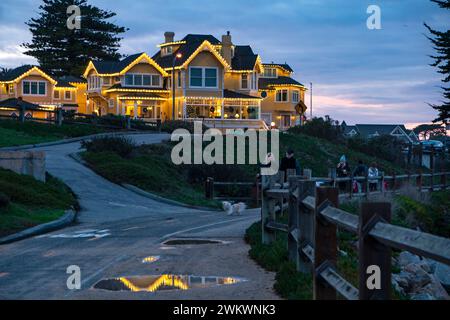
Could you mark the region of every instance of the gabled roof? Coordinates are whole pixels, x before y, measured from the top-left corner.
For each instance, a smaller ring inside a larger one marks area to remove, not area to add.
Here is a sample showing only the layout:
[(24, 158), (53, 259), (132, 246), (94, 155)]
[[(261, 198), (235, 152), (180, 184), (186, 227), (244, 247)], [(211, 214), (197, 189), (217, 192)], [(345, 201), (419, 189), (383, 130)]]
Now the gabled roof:
[(205, 41), (205, 40), (209, 42), (213, 45), (218, 45), (222, 43), (218, 40), (218, 39), (211, 35), (203, 34), (189, 34), (185, 36), (181, 41), (186, 41), (187, 43), (192, 42), (201, 42)]
[(261, 100), (262, 98), (245, 94), (230, 90), (226, 89), (223, 90), (224, 96), (224, 98), (233, 99), (254, 99)]
[[(173, 67), (172, 65), (174, 56), (178, 54), (182, 54), (180, 59), (175, 59), (175, 67), (178, 68), (185, 66), (200, 52), (201, 52), (203, 47), (208, 47), (210, 52), (214, 54), (216, 57), (225, 67), (229, 67), (227, 63), (224, 59), (216, 50), (216, 49), (212, 46), (216, 44), (210, 42), (206, 39), (202, 41), (199, 41), (204, 37), (200, 35), (189, 35), (182, 39), (187, 42), (181, 45), (172, 55), (161, 56), (161, 50), (156, 53), (152, 58), (157, 63), (164, 69), (169, 69)], [(212, 37), (217, 41), (219, 40)]]
[(293, 73), (293, 69), (287, 64), (271, 63), (266, 63), (262, 65), (265, 67), (278, 67), (283, 69), (288, 72)]
[(234, 56), (233, 57), (231, 63), (232, 70), (254, 70), (255, 66), (258, 61), (258, 55), (254, 54), (254, 53), (251, 47), (247, 45), (243, 46), (235, 46)]
[(371, 135), (377, 134), (382, 135), (389, 135), (398, 127), (407, 135), (405, 126), (404, 125), (398, 124), (356, 124), (358, 131), (362, 136), (367, 137)]
[(22, 66), (21, 66), (11, 70), (2, 76), (0, 78), (0, 82), (7, 82), (18, 81), (22, 78), (26, 76), (26, 74), (30, 72), (35, 71), (50, 82), (54, 84), (56, 84), (56, 79), (51, 76), (45, 72), (40, 67), (32, 65), (24, 65)]
[(152, 65), (161, 72), (164, 76), (168, 74), (151, 58), (147, 54), (142, 52), (128, 56), (123, 59), (119, 61), (90, 61), (84, 73), (85, 78), (89, 72), (93, 67), (99, 75), (117, 75), (125, 73), (126, 71), (139, 62), (140, 59), (145, 59)]
[(358, 130), (356, 126), (354, 125), (345, 125), (347, 126), (343, 126), (343, 134), (346, 135), (350, 134), (353, 130), (356, 133), (358, 133)]
[(75, 86), (70, 83), (66, 79), (62, 78), (58, 78), (57, 81), (57, 85), (56, 83), (55, 87), (60, 88), (76, 88)]
[(294, 86), (305, 87), (300, 83), (294, 79), (289, 77), (281, 76), (277, 78), (260, 78), (259, 81), (259, 89), (262, 90), (269, 89), (267, 88), (273, 87), (286, 85), (290, 86)]

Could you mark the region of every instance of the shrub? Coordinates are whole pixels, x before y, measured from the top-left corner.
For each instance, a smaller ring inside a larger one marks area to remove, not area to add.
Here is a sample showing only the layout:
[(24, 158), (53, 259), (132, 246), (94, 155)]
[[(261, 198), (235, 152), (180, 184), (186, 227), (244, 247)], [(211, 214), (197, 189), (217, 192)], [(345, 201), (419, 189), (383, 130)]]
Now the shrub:
[(97, 153), (102, 152), (112, 152), (117, 154), (122, 157), (128, 157), (132, 152), (135, 145), (131, 139), (125, 137), (119, 136), (112, 137), (98, 137), (88, 141), (83, 141), (81, 145), (84, 148), (89, 152)]
[[(177, 129), (185, 129), (189, 131), (192, 135), (194, 132), (194, 122), (190, 121), (176, 120), (168, 120), (164, 122), (163, 122), (161, 126), (161, 131), (171, 133)], [(202, 132), (205, 132), (208, 128), (202, 124)]]
[(10, 203), (10, 199), (7, 195), (2, 192), (0, 192), (0, 209), (5, 208), (7, 208), (8, 207)]
[(387, 161), (395, 162), (399, 161), (402, 154), (402, 143), (395, 137), (388, 135), (383, 135), (371, 138), (366, 140), (358, 137), (348, 139), (348, 145), (351, 149), (376, 157), (383, 159)]
[(296, 134), (304, 134), (315, 137), (324, 139), (333, 142), (344, 142), (345, 140), (342, 133), (341, 126), (339, 126), (338, 122), (332, 119), (328, 116), (325, 116), (325, 118), (314, 118), (301, 126), (296, 126), (289, 129), (288, 132)]

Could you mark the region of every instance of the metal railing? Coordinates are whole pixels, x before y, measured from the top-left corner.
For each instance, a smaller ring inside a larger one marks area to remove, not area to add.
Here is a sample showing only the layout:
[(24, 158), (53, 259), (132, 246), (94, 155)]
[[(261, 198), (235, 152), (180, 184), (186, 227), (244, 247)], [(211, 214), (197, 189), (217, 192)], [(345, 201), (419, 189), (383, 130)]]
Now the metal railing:
[[(389, 299), (391, 287), (391, 249), (405, 250), (450, 265), (450, 239), (390, 224), (391, 214), (391, 204), (386, 202), (363, 202), (358, 216), (339, 209), (339, 189), (333, 185), (317, 187), (317, 183), (320, 179), (307, 179), (301, 176), (290, 176), (287, 183), (279, 183), (277, 176), (262, 176), (261, 196), (262, 202), (261, 214), (262, 218), (262, 243), (269, 244), (275, 240), (277, 232), (286, 232), (289, 260), (295, 263), (299, 272), (312, 273), (314, 285), (313, 293), (314, 299), (321, 300), (337, 299), (337, 293), (349, 300)], [(359, 283), (357, 288), (340, 275), (337, 269), (338, 246), (337, 241), (337, 227), (358, 235), (358, 263)], [(276, 222), (279, 209), (288, 209), (288, 225)], [(379, 272), (380, 282), (374, 287), (366, 284), (373, 272)], [(437, 189), (433, 184), (429, 190)], [(440, 189), (449, 187), (440, 185)]]

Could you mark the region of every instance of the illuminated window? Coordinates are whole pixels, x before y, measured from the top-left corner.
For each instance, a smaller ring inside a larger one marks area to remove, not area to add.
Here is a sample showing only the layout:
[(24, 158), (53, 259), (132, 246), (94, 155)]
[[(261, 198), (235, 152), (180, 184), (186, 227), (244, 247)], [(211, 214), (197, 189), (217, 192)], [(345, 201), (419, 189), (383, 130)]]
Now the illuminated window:
[(46, 82), (42, 81), (23, 81), (23, 94), (26, 95), (46, 95)]
[(288, 102), (288, 90), (286, 89), (276, 90), (275, 101), (278, 102)]
[(65, 100), (71, 100), (72, 96), (72, 94), (70, 90), (66, 90), (64, 96)]
[(266, 67), (265, 66), (264, 71), (263, 77), (266, 78), (277, 78), (277, 69), (275, 68)]
[(161, 83), (161, 76), (156, 74), (126, 74), (125, 77), (125, 86), (131, 86), (144, 87), (142, 86), (151, 87), (159, 87)]
[(298, 90), (294, 90), (293, 92), (292, 90), (292, 102), (297, 103), (299, 102), (299, 92)]
[(60, 94), (59, 90), (54, 90), (54, 95), (53, 93), (54, 99), (60, 99)]
[(241, 77), (241, 89), (248, 89), (248, 74), (242, 74)]

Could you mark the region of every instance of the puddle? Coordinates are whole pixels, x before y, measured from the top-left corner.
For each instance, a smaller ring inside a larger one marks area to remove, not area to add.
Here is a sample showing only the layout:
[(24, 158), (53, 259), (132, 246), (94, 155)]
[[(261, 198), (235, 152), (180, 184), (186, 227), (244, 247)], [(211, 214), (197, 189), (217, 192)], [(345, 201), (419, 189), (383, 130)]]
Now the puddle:
[(226, 242), (218, 240), (202, 239), (171, 239), (164, 242), (163, 241), (163, 245), (192, 245), (211, 244), (225, 244)]
[(160, 256), (147, 256), (149, 257), (145, 257), (142, 261), (142, 263), (147, 264), (148, 264), (158, 261), (160, 258)]
[(200, 288), (204, 288), (223, 285), (230, 285), (247, 281), (243, 278), (229, 277), (194, 276), (186, 275), (177, 275), (165, 274), (163, 275), (139, 276), (124, 277), (108, 279), (104, 279), (98, 282), (94, 286), (95, 289), (100, 289), (112, 291), (151, 292), (173, 290), (186, 290)]

